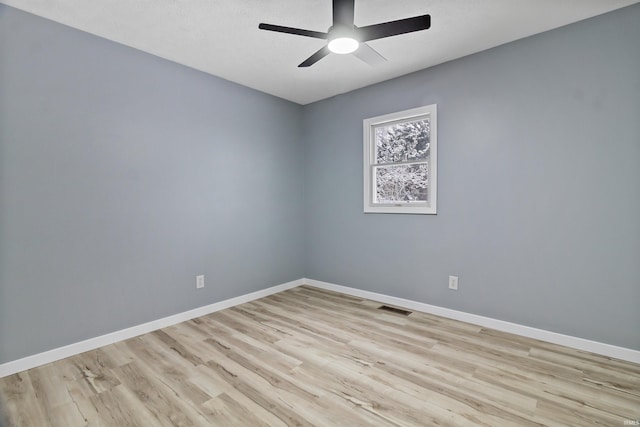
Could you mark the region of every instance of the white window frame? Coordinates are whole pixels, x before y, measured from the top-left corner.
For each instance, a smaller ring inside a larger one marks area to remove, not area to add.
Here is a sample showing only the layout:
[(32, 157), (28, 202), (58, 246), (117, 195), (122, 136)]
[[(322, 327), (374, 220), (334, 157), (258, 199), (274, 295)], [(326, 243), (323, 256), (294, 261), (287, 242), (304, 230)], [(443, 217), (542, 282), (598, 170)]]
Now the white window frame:
[[(437, 104), (430, 105), (366, 119), (363, 122), (364, 184), (364, 213), (428, 214), (436, 214), (437, 198)], [(375, 138), (375, 128), (384, 125), (422, 120), (428, 117), (430, 121), (430, 150), (428, 162), (428, 182), (429, 200), (425, 202), (397, 203), (390, 204), (374, 203), (375, 191), (375, 178), (373, 170), (376, 165), (375, 160), (376, 143)]]

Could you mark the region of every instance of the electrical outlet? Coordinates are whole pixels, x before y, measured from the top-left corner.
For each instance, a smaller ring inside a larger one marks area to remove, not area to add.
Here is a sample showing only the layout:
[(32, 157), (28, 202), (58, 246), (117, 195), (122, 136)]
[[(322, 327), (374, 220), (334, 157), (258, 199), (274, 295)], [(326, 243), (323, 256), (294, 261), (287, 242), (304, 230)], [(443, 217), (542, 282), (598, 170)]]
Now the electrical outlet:
[(204, 288), (205, 284), (205, 277), (204, 275), (200, 275), (196, 277), (196, 287), (197, 289)]
[(454, 290), (458, 290), (458, 276), (449, 276), (449, 286), (448, 284), (449, 289)]

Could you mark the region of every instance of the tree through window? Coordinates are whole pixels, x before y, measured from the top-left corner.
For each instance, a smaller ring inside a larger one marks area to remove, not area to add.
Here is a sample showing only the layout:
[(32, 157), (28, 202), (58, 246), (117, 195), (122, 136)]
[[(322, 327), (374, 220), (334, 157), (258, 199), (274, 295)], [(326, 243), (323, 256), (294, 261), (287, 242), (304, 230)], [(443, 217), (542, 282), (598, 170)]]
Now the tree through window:
[(412, 213), (435, 213), (436, 179), (435, 169), (436, 165), (436, 135), (435, 131), (436, 105), (429, 106), (364, 120), (365, 182), (365, 212)]

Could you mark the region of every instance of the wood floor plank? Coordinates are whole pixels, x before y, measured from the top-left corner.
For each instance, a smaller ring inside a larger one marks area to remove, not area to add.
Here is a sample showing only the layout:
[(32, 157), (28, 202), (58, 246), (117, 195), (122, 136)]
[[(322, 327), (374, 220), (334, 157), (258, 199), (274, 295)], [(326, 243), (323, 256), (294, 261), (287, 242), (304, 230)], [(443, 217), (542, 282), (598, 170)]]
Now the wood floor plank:
[(0, 408), (5, 412), (0, 419), (4, 421), (5, 417), (8, 425), (23, 426), (31, 425), (36, 426), (40, 425), (44, 426), (48, 424), (47, 418), (33, 388), (28, 371), (24, 371), (1, 379), (0, 398)]
[(96, 414), (94, 418), (89, 418), (89, 425), (104, 426), (125, 426), (164, 425), (162, 421), (158, 420), (145, 404), (136, 397), (135, 392), (124, 385), (119, 385), (112, 389), (89, 397), (95, 409)]
[[(245, 409), (259, 419), (263, 421), (266, 425), (279, 427), (287, 425), (276, 416), (254, 401), (248, 396), (242, 393), (230, 383), (226, 381), (225, 377), (218, 374), (217, 371), (203, 365), (196, 368), (197, 373), (195, 377), (191, 378), (192, 382), (196, 383), (203, 389), (209, 391), (212, 396), (218, 396), (225, 394), (239, 404), (237, 405), (226, 405), (227, 409), (234, 407)], [(203, 406), (205, 408), (205, 412), (209, 417), (209, 408), (210, 402), (206, 402)], [(241, 419), (245, 416), (241, 414), (235, 414)], [(245, 425), (238, 422), (230, 425)]]
[(210, 400), (203, 406), (206, 417), (214, 424), (222, 426), (227, 425), (238, 425), (240, 424), (250, 426), (265, 427), (269, 425), (254, 415), (247, 409), (226, 394), (223, 393)]
[(640, 365), (419, 312), (403, 315), (379, 310), (381, 303), (304, 285), (270, 296), (0, 379), (0, 425), (4, 415), (10, 427), (80, 426), (393, 426), (622, 426), (640, 420)]
[(135, 397), (152, 413), (161, 425), (172, 425), (189, 426), (208, 425), (203, 417), (187, 400), (182, 398), (162, 377), (157, 377), (140, 363), (132, 362), (131, 364), (116, 368), (114, 372), (125, 386), (134, 393)]

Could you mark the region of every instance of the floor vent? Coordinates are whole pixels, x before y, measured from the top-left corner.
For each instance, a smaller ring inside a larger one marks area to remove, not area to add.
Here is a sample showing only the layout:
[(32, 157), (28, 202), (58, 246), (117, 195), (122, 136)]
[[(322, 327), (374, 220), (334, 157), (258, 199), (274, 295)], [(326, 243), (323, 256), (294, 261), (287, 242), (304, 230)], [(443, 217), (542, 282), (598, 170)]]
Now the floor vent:
[(383, 310), (406, 316), (410, 315), (413, 312), (406, 310), (400, 309), (398, 308), (385, 305), (381, 305), (383, 306), (377, 307), (381, 310)]

